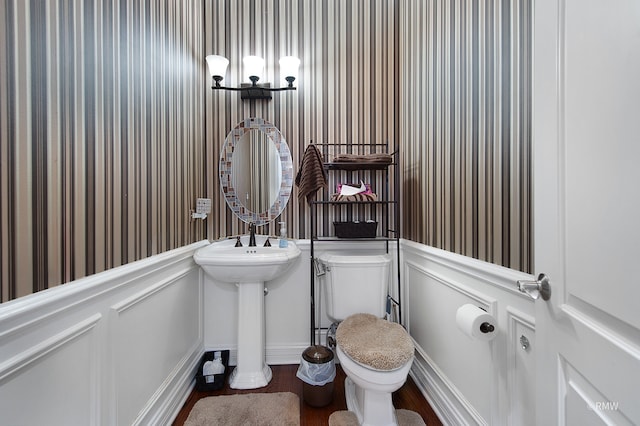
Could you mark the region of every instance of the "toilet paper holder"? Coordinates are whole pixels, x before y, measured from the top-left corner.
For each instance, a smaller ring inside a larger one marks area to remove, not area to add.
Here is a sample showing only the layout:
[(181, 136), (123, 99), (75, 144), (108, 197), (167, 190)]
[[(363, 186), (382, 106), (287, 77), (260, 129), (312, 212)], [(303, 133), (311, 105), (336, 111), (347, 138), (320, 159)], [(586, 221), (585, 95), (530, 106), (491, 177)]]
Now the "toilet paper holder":
[[(486, 334), (494, 332), (495, 328), (491, 323), (487, 322), (483, 322), (480, 326), (479, 328), (481, 332)], [(478, 308), (485, 312), (487, 312), (487, 310), (481, 306), (478, 306)]]
[(497, 331), (496, 318), (489, 314), (485, 308), (481, 306), (477, 306), (472, 303), (468, 303), (459, 307), (456, 312), (456, 324), (459, 329), (470, 338), (482, 341), (489, 341), (496, 337)]
[(494, 332), (495, 328), (494, 325), (493, 325), (488, 322), (483, 322), (479, 327), (481, 332), (487, 334), (485, 333), (490, 333)]

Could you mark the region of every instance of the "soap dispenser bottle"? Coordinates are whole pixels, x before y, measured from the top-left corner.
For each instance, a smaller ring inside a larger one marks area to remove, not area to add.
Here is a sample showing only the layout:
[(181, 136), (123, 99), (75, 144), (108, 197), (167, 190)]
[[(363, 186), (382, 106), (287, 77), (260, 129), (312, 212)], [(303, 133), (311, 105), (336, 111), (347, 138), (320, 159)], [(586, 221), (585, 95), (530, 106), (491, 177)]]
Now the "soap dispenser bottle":
[(280, 232), (279, 247), (282, 248), (287, 248), (288, 246), (288, 242), (286, 238), (286, 232), (287, 234), (286, 227), (286, 223), (284, 222), (279, 222), (280, 226)]

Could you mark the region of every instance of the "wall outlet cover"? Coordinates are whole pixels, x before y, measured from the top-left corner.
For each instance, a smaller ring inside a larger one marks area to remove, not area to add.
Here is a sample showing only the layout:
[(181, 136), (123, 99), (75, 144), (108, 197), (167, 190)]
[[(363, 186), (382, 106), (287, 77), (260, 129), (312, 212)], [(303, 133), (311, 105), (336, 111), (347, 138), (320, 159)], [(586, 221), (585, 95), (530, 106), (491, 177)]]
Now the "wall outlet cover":
[(202, 214), (203, 213), (207, 214), (211, 212), (211, 207), (212, 203), (211, 199), (205, 198), (197, 198), (196, 205), (196, 213)]

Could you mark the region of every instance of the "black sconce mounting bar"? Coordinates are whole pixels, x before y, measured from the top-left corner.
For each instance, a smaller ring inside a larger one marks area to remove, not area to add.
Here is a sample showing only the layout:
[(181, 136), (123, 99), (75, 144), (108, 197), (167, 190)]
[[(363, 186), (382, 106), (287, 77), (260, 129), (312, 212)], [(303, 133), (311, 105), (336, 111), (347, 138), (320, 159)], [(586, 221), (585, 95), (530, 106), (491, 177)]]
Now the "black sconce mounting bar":
[(241, 92), (241, 100), (268, 99), (272, 99), (271, 92), (278, 92), (282, 91), (297, 90), (293, 85), (296, 77), (287, 77), (285, 78), (288, 83), (288, 86), (276, 88), (271, 88), (269, 83), (263, 84), (258, 84), (259, 77), (253, 76), (249, 77), (252, 83), (250, 84), (243, 84), (239, 87), (226, 87), (221, 85), (220, 83), (223, 79), (222, 77), (217, 75), (212, 77), (214, 82), (211, 88), (214, 90), (224, 90), (237, 91)]

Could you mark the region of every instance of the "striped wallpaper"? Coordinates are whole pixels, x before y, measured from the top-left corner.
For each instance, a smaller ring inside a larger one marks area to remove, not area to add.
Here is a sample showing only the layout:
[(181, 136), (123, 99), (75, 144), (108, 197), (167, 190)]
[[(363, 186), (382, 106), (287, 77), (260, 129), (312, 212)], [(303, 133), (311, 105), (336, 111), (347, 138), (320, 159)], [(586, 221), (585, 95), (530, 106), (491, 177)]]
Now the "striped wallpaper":
[(399, 134), (403, 150), (402, 207), (403, 237), (415, 241), (526, 272), (532, 271), (531, 106), (532, 32), (532, 2), (527, 0), (453, 0), (447, 1), (401, 0), (401, 48), (398, 59), (401, 64), (402, 95)]
[(4, 301), (171, 249), (206, 237), (202, 223), (187, 220), (196, 197), (204, 194), (203, 157), (204, 69), (201, 65), (203, 35), (202, 2), (161, 0), (140, 2), (77, 0), (1, 0), (0, 5), (0, 241), (0, 299)]
[[(274, 96), (273, 102), (242, 103), (235, 92), (207, 94), (207, 142), (214, 159), (227, 132), (244, 116), (262, 116), (277, 124), (290, 144), (295, 166), (309, 141), (360, 143), (388, 142), (402, 147), (402, 237), (530, 273), (532, 263), (530, 161), (531, 129), (531, 1), (521, 0), (488, 1), (454, 0), (446, 2), (417, 0), (376, 1), (218, 1), (206, 9), (207, 45), (207, 53), (226, 55), (231, 62), (225, 85), (241, 82), (241, 58), (252, 53), (266, 57), (268, 82), (279, 78), (275, 64), (280, 56), (297, 55), (303, 60), (298, 92)], [(244, 232), (243, 224), (234, 219), (223, 203), (217, 202), (219, 219), (209, 223), (212, 238)], [(308, 208), (294, 199), (284, 213), (284, 220), (293, 224), (294, 237), (309, 238)], [(210, 179), (211, 196), (220, 198), (214, 173)], [(334, 218), (327, 216), (325, 226)]]
[[(397, 54), (399, 38), (397, 32), (398, 0), (370, 1), (327, 0), (323, 1), (293, 0), (214, 0), (205, 4), (206, 52), (227, 57), (230, 63), (223, 85), (238, 86), (242, 81), (242, 57), (249, 55), (263, 56), (266, 62), (266, 80), (279, 87), (285, 84), (277, 66), (280, 57), (291, 55), (301, 58), (301, 73), (295, 84), (299, 89), (294, 92), (275, 93), (271, 101), (241, 102), (239, 93), (208, 90), (206, 105), (206, 150), (211, 172), (207, 172), (209, 193), (218, 209), (213, 220), (208, 222), (210, 239), (246, 232), (246, 226), (233, 216), (221, 197), (217, 176), (217, 163), (221, 146), (228, 132), (244, 117), (262, 117), (278, 127), (290, 146), (295, 170), (299, 166), (305, 147), (310, 143), (378, 143), (397, 140), (399, 91)], [(309, 209), (305, 202), (299, 202), (296, 187), (293, 196), (281, 218), (288, 223), (289, 236), (308, 239), (310, 232)], [(277, 225), (260, 229), (262, 233), (277, 234), (279, 229)]]
[[(227, 133), (245, 117), (261, 117), (277, 125), (290, 145), (295, 171), (309, 142), (384, 143), (400, 146), (402, 154), (402, 234), (409, 239), (525, 271), (531, 268), (530, 114), (531, 2), (515, 0), (467, 1), (383, 0), (370, 1), (312, 0), (147, 0), (142, 2), (79, 0), (2, 0), (0, 8), (0, 300), (4, 301), (206, 238), (214, 239), (247, 231), (224, 204), (217, 177), (219, 153)], [(295, 92), (276, 93), (271, 101), (241, 102), (238, 93), (212, 90), (204, 59), (207, 54), (222, 54), (232, 61), (223, 84), (240, 84), (242, 56), (261, 54), (267, 61), (266, 80), (281, 86), (277, 63), (280, 56), (295, 55), (303, 60)], [(295, 192), (283, 215), (292, 238), (309, 238), (309, 210)], [(213, 199), (214, 211), (206, 221), (189, 221), (189, 210), (202, 195)], [(259, 232), (275, 234), (277, 229), (266, 228)]]

